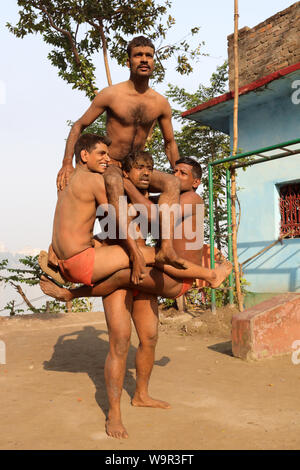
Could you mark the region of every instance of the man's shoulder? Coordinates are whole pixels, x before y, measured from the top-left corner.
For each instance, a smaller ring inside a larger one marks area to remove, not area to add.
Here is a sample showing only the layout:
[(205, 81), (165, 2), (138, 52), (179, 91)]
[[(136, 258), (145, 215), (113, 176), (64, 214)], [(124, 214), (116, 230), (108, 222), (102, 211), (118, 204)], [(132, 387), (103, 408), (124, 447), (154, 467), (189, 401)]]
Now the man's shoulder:
[(204, 204), (204, 202), (202, 198), (196, 192), (191, 190), (192, 191), (187, 191), (181, 194), (180, 197), (180, 202), (188, 203), (193, 204)]
[(96, 100), (104, 97), (108, 97), (110, 98), (116, 96), (116, 93), (121, 92), (126, 86), (126, 82), (120, 82), (120, 83), (108, 86), (100, 90), (100, 91), (96, 96)]
[(152, 88), (150, 88), (151, 93), (153, 97), (155, 97), (157, 101), (164, 105), (169, 105), (169, 103), (166, 97), (165, 97), (161, 94)]

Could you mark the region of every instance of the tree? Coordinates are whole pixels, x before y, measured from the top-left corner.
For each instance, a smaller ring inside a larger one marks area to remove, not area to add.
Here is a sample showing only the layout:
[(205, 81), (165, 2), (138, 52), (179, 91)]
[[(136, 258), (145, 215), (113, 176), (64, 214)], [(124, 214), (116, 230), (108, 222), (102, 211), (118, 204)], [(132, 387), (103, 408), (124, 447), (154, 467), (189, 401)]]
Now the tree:
[[(156, 58), (157, 62), (155, 76), (157, 81), (162, 81), (165, 74), (164, 63), (171, 57), (177, 57), (176, 71), (182, 74), (189, 74), (193, 70), (190, 60), (195, 59), (201, 54), (201, 42), (193, 50), (187, 41), (187, 37), (175, 44), (163, 45), (162, 42), (170, 28), (175, 25), (175, 19), (167, 13), (171, 6), (171, 0), (165, 0), (160, 4), (155, 0), (18, 0), (20, 18), (16, 26), (7, 23), (7, 27), (15, 36), (22, 38), (29, 34), (39, 33), (45, 42), (53, 47), (48, 57), (52, 64), (59, 69), (58, 75), (76, 88), (83, 91), (92, 99), (97, 92), (95, 74), (94, 54), (102, 49), (108, 84), (112, 84), (108, 60), (109, 55), (121, 65), (126, 65), (126, 54), (127, 38), (136, 35), (145, 34), (157, 44)], [(196, 35), (199, 30), (198, 26), (190, 29), (190, 35)]]
[[(55, 300), (47, 302), (39, 308), (35, 308), (31, 300), (30, 301), (21, 286), (23, 284), (30, 286), (33, 286), (39, 284), (42, 271), (38, 263), (38, 256), (27, 256), (19, 259), (19, 263), (25, 267), (13, 268), (8, 267), (8, 260), (4, 259), (0, 261), (0, 281), (10, 285), (15, 288), (18, 293), (27, 306), (27, 309), (33, 313), (43, 313), (66, 312), (67, 308), (66, 303), (57, 301)], [(90, 311), (92, 310), (92, 304), (88, 298), (84, 298), (82, 299), (75, 299), (72, 301), (71, 310), (75, 312)], [(11, 316), (19, 313), (23, 313), (24, 309), (17, 309), (17, 305), (15, 304), (15, 300), (10, 300), (3, 309), (8, 310)]]

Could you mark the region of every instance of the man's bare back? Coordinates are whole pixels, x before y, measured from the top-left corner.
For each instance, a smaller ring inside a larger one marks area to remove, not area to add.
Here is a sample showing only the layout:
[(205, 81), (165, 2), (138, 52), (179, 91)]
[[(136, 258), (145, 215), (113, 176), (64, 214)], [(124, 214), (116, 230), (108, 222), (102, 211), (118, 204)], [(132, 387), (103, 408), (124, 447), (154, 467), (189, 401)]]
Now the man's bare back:
[(58, 193), (58, 199), (55, 212), (52, 237), (52, 248), (58, 259), (65, 260), (93, 246), (93, 231), (97, 206), (107, 202), (104, 180), (102, 175), (107, 168), (110, 160), (108, 153), (108, 145), (110, 145), (110, 141), (107, 137), (103, 137), (91, 134), (84, 134), (78, 141), (75, 146), (76, 162), (76, 168), (72, 175), (68, 186)]
[(93, 245), (93, 231), (96, 214), (97, 205), (95, 203), (95, 197), (99, 205), (107, 203), (104, 180), (102, 175), (85, 170), (81, 166), (77, 166), (70, 179), (69, 185), (62, 191), (58, 193), (58, 199), (54, 218), (52, 242), (52, 246), (59, 259), (64, 260), (69, 258), (85, 250)]

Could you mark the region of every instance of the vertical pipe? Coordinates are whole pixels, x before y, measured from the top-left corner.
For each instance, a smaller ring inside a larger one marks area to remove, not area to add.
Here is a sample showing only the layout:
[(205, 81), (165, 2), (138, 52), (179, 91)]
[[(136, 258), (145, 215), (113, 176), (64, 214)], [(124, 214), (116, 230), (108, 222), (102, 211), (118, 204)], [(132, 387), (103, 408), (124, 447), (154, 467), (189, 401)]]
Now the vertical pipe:
[[(210, 235), (210, 259), (211, 269), (215, 268), (214, 249), (214, 224), (213, 201), (213, 168), (209, 163), (208, 167), (209, 189), (209, 213)], [(216, 314), (216, 294), (215, 289), (211, 289), (211, 310), (213, 314)]]
[[(230, 172), (227, 168), (226, 173), (226, 181), (227, 203), (227, 213), (228, 235), (228, 258), (230, 262), (233, 262), (232, 239), (232, 233), (231, 202), (231, 179)], [(234, 305), (233, 282), (233, 274), (232, 271), (229, 277), (229, 301), (230, 307)]]

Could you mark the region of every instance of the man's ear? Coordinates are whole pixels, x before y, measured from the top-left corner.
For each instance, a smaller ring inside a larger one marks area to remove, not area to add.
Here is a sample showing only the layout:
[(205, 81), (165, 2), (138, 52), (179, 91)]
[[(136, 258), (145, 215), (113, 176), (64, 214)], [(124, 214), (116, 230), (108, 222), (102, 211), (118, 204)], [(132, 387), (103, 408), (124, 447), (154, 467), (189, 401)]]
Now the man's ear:
[(87, 150), (83, 149), (84, 150), (81, 150), (80, 154), (81, 160), (83, 163), (87, 163), (87, 160), (88, 154)]
[(129, 69), (130, 69), (131, 65), (130, 62), (130, 58), (127, 56), (126, 64)]
[(123, 177), (127, 179), (129, 179), (129, 176), (128, 171), (127, 173), (124, 169), (123, 171)]
[(201, 183), (201, 179), (199, 178), (195, 178), (193, 182), (192, 187), (196, 190)]

